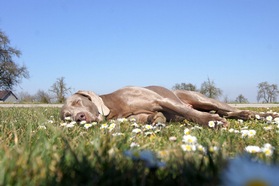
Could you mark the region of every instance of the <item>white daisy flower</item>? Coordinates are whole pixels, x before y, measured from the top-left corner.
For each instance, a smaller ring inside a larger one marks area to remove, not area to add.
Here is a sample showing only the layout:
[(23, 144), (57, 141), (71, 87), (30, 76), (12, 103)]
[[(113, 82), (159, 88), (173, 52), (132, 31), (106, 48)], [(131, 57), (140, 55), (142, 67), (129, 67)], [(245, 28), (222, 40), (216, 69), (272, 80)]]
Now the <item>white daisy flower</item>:
[(131, 125), (132, 127), (139, 128), (139, 125), (135, 122), (132, 124)]
[(275, 124), (279, 124), (279, 117), (277, 117), (275, 118), (274, 119)]
[(242, 186), (249, 185), (270, 186), (274, 186), (278, 185), (279, 181), (279, 171), (278, 167), (275, 167), (269, 166), (261, 162), (256, 161), (249, 158), (245, 156), (240, 156), (242, 157), (237, 157), (229, 161), (227, 167), (223, 172), (221, 176), (221, 185), (227, 186), (244, 185)]
[(110, 133), (116, 126), (116, 125), (117, 124), (113, 123), (111, 124), (110, 124), (108, 128), (109, 130)]
[(212, 152), (216, 152), (220, 149), (216, 146), (210, 146), (208, 150), (210, 151), (208, 152), (214, 153)]
[(146, 130), (152, 130), (153, 128), (153, 126), (151, 125), (145, 125), (144, 128)]
[(260, 120), (261, 119), (260, 115), (256, 114), (255, 117), (256, 119)]
[(132, 122), (136, 122), (136, 119), (134, 118), (130, 118), (129, 121)]
[(197, 143), (197, 138), (195, 136), (189, 135), (184, 135), (182, 141), (183, 142), (189, 144), (193, 144)]
[(84, 128), (88, 129), (89, 128), (93, 126), (92, 124), (84, 124)]
[(135, 128), (137, 129), (133, 129), (132, 132), (133, 133), (138, 134), (142, 132), (141, 129)]
[(271, 123), (273, 118), (271, 117), (273, 116), (267, 116), (266, 119), (267, 123)]
[(169, 137), (169, 141), (176, 141), (177, 139), (178, 138), (174, 136), (170, 136), (172, 137)]
[(72, 121), (72, 118), (70, 117), (65, 117), (64, 120), (67, 121)]
[(243, 120), (242, 119), (238, 119), (239, 124), (243, 124)]
[(192, 144), (182, 144), (181, 147), (183, 151), (188, 152), (196, 151), (196, 146)]
[(138, 143), (134, 142), (133, 141), (130, 145), (130, 148), (140, 147), (140, 145)]
[(185, 129), (184, 130), (184, 135), (189, 135), (191, 130), (187, 128)]
[(46, 126), (42, 125), (37, 127), (39, 128), (37, 129), (46, 129)]
[(249, 153), (257, 153), (261, 152), (261, 148), (258, 146), (251, 146), (253, 145), (245, 147), (245, 151)]
[(274, 148), (271, 144), (268, 143), (264, 144), (264, 145), (261, 149), (261, 150), (265, 155), (270, 157), (271, 156), (273, 155)]
[(105, 123), (101, 125), (100, 129), (107, 129), (109, 127), (107, 123)]
[(84, 120), (79, 123), (82, 125), (86, 124), (86, 121)]
[(214, 128), (215, 126), (215, 122), (214, 121), (210, 121), (209, 120), (208, 125), (210, 128)]
[(125, 118), (119, 118), (116, 120), (122, 123), (123, 122), (129, 121)]

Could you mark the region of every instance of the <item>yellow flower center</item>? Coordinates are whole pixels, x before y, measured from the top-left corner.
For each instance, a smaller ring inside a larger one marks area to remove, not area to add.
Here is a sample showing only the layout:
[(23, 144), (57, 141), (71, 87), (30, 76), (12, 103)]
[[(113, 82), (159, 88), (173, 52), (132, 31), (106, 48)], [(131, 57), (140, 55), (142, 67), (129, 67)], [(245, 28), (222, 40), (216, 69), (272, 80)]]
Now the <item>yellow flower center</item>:
[(244, 185), (249, 186), (267, 186), (270, 185), (263, 180), (250, 180)]

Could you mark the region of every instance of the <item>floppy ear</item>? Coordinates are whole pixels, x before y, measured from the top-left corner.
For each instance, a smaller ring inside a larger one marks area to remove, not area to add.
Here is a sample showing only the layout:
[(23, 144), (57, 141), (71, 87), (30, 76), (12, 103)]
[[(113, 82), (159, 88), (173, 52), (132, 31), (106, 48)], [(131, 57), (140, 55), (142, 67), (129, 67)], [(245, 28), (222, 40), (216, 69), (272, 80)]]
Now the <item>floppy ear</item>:
[(91, 91), (81, 91), (81, 90), (76, 93), (77, 94), (78, 94), (82, 95), (86, 97), (94, 103), (98, 109), (99, 113), (105, 115), (103, 116), (107, 116), (110, 112), (109, 108), (105, 105), (101, 97), (98, 96), (98, 95)]

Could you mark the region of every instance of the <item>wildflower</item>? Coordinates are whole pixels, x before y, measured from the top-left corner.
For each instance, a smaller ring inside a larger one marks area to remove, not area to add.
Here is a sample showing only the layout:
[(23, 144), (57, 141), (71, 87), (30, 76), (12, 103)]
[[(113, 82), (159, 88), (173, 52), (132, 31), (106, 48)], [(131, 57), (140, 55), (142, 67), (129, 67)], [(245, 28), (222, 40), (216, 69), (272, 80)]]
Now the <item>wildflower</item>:
[(196, 146), (192, 144), (182, 144), (181, 147), (183, 151), (188, 152), (196, 151)]
[(86, 124), (86, 121), (84, 120), (80, 122), (81, 125)]
[(38, 129), (46, 129), (46, 126), (40, 125), (42, 126), (38, 126)]
[(70, 117), (65, 117), (64, 120), (67, 121), (72, 121), (72, 118)]
[(249, 157), (245, 156), (240, 156), (228, 161), (228, 167), (224, 170), (220, 178), (221, 178), (221, 185), (227, 186), (242, 185), (268, 185), (273, 186), (278, 185), (279, 181), (279, 171), (278, 167), (273, 167), (258, 161), (253, 160)]
[(254, 137), (256, 135), (256, 131), (254, 130), (241, 130), (242, 136), (243, 137)]
[(169, 141), (176, 141), (177, 139), (178, 138), (174, 136), (170, 136), (172, 137), (169, 137)]
[(264, 127), (262, 128), (267, 131), (268, 130), (272, 130), (273, 128), (273, 126), (272, 125), (268, 125), (270, 126)]
[(132, 122), (136, 122), (136, 119), (134, 118), (130, 118), (129, 121)]
[(260, 120), (261, 118), (261, 116), (257, 114), (255, 116), (256, 119)]
[(214, 153), (212, 152), (216, 152), (220, 149), (216, 146), (210, 146), (208, 150), (210, 151), (208, 152)]
[(142, 132), (141, 129), (135, 128), (137, 129), (133, 129), (132, 132), (133, 133), (138, 134)]
[(48, 120), (48, 123), (53, 124), (55, 122), (52, 120)]
[(264, 145), (261, 149), (261, 150), (265, 155), (270, 157), (271, 155), (272, 157), (274, 148), (271, 144), (267, 143), (265, 144)]
[(245, 151), (249, 153), (257, 153), (261, 152), (261, 148), (258, 146), (247, 146), (246, 148), (245, 146)]
[(184, 135), (189, 135), (191, 130), (187, 128), (185, 129), (184, 130)]
[(89, 128), (93, 126), (92, 124), (84, 124), (84, 128), (88, 129)]
[(139, 128), (139, 125), (135, 122), (130, 126), (137, 128)]
[(274, 119), (275, 124), (279, 124), (279, 117), (277, 117), (275, 118)]
[(116, 126), (116, 125), (117, 124), (113, 123), (111, 124), (110, 124), (108, 128), (109, 130), (110, 133)]
[(238, 122), (241, 124), (243, 124), (243, 120), (242, 119), (238, 119)]
[(210, 121), (209, 120), (208, 125), (210, 128), (214, 128), (215, 126), (215, 122), (214, 121)]
[(145, 136), (151, 136), (155, 134), (152, 132), (145, 132)]
[(124, 136), (124, 134), (122, 133), (113, 133), (112, 136)]
[(205, 153), (206, 151), (205, 147), (201, 146), (203, 145), (198, 144), (197, 146), (197, 150), (201, 152)]
[(130, 145), (131, 148), (139, 147), (140, 145), (138, 143), (132, 142)]
[(153, 128), (153, 126), (151, 125), (145, 125), (144, 128), (146, 130), (152, 130)]
[(100, 129), (107, 129), (108, 128), (108, 124), (106, 123), (105, 123), (101, 125)]
[(118, 118), (117, 121), (121, 122), (120, 123), (129, 121), (125, 118)]
[(195, 144), (197, 142), (197, 138), (195, 136), (189, 135), (184, 135), (182, 140), (184, 143), (191, 144)]
[(146, 167), (153, 170), (162, 167), (166, 166), (164, 165), (166, 164), (160, 161), (159, 161), (154, 152), (147, 150), (142, 150), (144, 151), (137, 152), (129, 151), (125, 151), (124, 154), (125, 155), (128, 157), (129, 157), (134, 161), (140, 161), (144, 162)]
[(65, 127), (70, 128), (74, 127), (76, 123), (75, 122), (71, 122), (71, 123), (65, 125)]
[(267, 116), (266, 119), (267, 123), (271, 123), (273, 118), (271, 117), (273, 116)]

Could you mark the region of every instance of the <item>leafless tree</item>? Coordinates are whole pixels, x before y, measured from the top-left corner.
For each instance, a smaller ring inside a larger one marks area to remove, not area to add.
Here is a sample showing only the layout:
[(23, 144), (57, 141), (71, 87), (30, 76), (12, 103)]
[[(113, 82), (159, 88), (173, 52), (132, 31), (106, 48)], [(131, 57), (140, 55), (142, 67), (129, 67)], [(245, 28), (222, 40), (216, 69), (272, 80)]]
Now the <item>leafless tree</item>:
[(278, 94), (279, 94), (278, 87), (276, 84), (269, 84), (269, 83), (265, 81), (258, 84), (258, 89), (257, 100), (259, 103), (262, 99), (263, 101), (261, 102), (268, 103), (276, 102)]
[(195, 85), (194, 85), (190, 83), (186, 83), (188, 84), (184, 83), (177, 84), (179, 83), (175, 84), (172, 88), (174, 90), (185, 90), (194, 91), (198, 91)]
[(246, 98), (241, 94), (237, 96), (235, 102), (238, 103), (249, 103), (248, 99)]
[(71, 88), (66, 86), (65, 79), (64, 77), (57, 78), (57, 81), (51, 86), (50, 91), (54, 93), (58, 103), (63, 103), (65, 100), (67, 94), (71, 92)]

